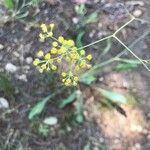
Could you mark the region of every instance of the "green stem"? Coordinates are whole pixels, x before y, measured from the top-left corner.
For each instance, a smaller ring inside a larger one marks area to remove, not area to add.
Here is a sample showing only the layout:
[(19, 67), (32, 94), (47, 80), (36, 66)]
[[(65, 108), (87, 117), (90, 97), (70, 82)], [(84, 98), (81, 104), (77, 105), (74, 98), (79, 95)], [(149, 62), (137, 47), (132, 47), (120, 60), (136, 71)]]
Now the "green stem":
[(134, 18), (136, 17), (132, 17), (132, 19), (130, 20), (118, 29), (113, 35), (113, 36), (117, 34), (119, 32), (129, 24), (136, 19)]
[(132, 50), (125, 45), (119, 38), (114, 35), (113, 37), (123, 46), (136, 58), (141, 62), (148, 71), (150, 71), (150, 70), (144, 62), (133, 52), (132, 51)]
[(80, 50), (88, 47), (96, 44), (107, 39), (112, 38), (112, 35), (110, 35), (108, 36), (103, 38), (89, 44), (79, 48), (76, 50)]

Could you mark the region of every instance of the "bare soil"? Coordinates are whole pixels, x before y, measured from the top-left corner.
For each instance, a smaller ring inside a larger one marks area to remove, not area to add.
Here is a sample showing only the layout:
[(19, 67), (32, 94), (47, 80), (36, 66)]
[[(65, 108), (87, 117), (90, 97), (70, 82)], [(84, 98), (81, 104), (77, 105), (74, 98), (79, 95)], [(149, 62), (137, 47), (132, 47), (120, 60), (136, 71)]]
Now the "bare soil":
[[(38, 10), (34, 10), (34, 13), (28, 17), (23, 21), (19, 20), (4, 22), (1, 18), (0, 25), (0, 44), (4, 46), (4, 48), (0, 50), (0, 72), (5, 72), (9, 77), (15, 87), (15, 88), (11, 96), (4, 93), (0, 93), (0, 97), (5, 97), (8, 101), (10, 106), (9, 110), (0, 110), (0, 150), (150, 150), (150, 74), (145, 68), (141, 66), (134, 71), (128, 71), (119, 73), (114, 71), (106, 71), (102, 74), (99, 74), (97, 82), (93, 85), (105, 87), (124, 94), (136, 101), (136, 105), (120, 105), (126, 111), (127, 117), (125, 117), (115, 110), (104, 110), (100, 104), (100, 98), (95, 99), (92, 94), (90, 96), (88, 86), (82, 90), (85, 95), (84, 106), (84, 112), (85, 120), (83, 124), (78, 124), (70, 121), (69, 119), (73, 111), (72, 107), (62, 110), (58, 108), (58, 102), (63, 98), (67, 96), (68, 91), (55, 97), (46, 107), (43, 113), (37, 118), (31, 121), (28, 120), (28, 114), (32, 106), (33, 106), (42, 98), (48, 95), (57, 89), (57, 84), (56, 80), (49, 76), (49, 74), (40, 75), (29, 60), (35, 57), (35, 53), (42, 48), (48, 49), (49, 44), (40, 43), (38, 40), (39, 27), (41, 22), (45, 22), (47, 23), (54, 22), (57, 27), (56, 34), (63, 34), (64, 36), (74, 38), (75, 34), (72, 28), (72, 18), (76, 17), (74, 10), (75, 3), (70, 0), (47, 0), (41, 3)], [(140, 17), (148, 20), (150, 15), (150, 2), (146, 0), (138, 1), (130, 0), (132, 1), (123, 0), (119, 1), (111, 0), (96, 1), (88, 0), (86, 3), (88, 13), (96, 11), (99, 15), (97, 23), (92, 24), (88, 26), (88, 30), (83, 40), (84, 44), (87, 44), (97, 39), (108, 35), (115, 30), (128, 19), (125, 15), (125, 11), (120, 5), (120, 3), (126, 6), (132, 14), (136, 10), (141, 10), (142, 13)], [(134, 22), (121, 32), (119, 36), (128, 46), (139, 37), (145, 33), (149, 32), (149, 25), (138, 22)], [(142, 58), (146, 59), (150, 59), (149, 45), (150, 47), (150, 35), (148, 35), (133, 47), (133, 51)], [(48, 116), (54, 116), (58, 118), (58, 124), (49, 128), (50, 130), (49, 134), (46, 138), (38, 133), (38, 128), (43, 119)], [(104, 60), (114, 56), (123, 49), (115, 40), (113, 42), (111, 50)], [(17, 67), (17, 71), (14, 73), (8, 73), (5, 69), (6, 63), (12, 63)], [(0, 7), (0, 11), (6, 16), (7, 12), (1, 4)], [(132, 58), (131, 54), (128, 53), (124, 56)], [(99, 45), (95, 49), (99, 50), (103, 46)]]

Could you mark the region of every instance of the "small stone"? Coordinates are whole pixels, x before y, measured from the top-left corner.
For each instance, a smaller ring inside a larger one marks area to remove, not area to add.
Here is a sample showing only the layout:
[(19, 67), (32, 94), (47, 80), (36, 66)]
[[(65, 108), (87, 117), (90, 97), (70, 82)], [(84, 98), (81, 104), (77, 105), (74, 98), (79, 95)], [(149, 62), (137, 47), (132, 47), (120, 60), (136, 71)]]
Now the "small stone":
[(143, 12), (139, 9), (137, 9), (133, 11), (133, 15), (136, 17), (140, 17), (141, 16)]
[(5, 98), (1, 97), (0, 98), (0, 108), (9, 108), (9, 104), (7, 100)]
[(135, 132), (136, 130), (137, 129), (135, 124), (131, 124), (131, 128), (130, 126), (131, 131)]
[(18, 58), (19, 56), (20, 58), (20, 54), (16, 51), (15, 52), (14, 50), (13, 55)]
[(51, 125), (52, 126), (57, 124), (58, 123), (58, 119), (56, 117), (50, 116), (52, 117), (48, 117), (43, 120), (43, 124), (44, 123), (48, 125)]
[(72, 20), (74, 24), (77, 24), (79, 21), (80, 20), (76, 17), (75, 16)]
[(115, 139), (114, 142), (116, 144), (120, 143), (120, 140), (119, 139)]
[(147, 139), (150, 140), (150, 133), (148, 136), (147, 134)]
[(67, 126), (66, 128), (69, 133), (72, 129), (70, 126)]
[(137, 131), (140, 132), (142, 132), (143, 129), (142, 128), (139, 124), (137, 127)]
[(135, 146), (137, 150), (140, 150), (141, 146), (139, 143), (136, 143)]
[(105, 141), (103, 137), (102, 137), (99, 139), (100, 143), (104, 143), (104, 141)]
[(0, 45), (0, 49), (1, 51), (4, 47), (1, 43)]
[(31, 64), (33, 62), (33, 58), (31, 57), (27, 57), (26, 59), (26, 63), (29, 64)]
[(14, 73), (17, 71), (17, 67), (11, 63), (7, 63), (5, 67), (5, 70), (9, 72)]
[(27, 82), (27, 78), (26, 74), (23, 74), (17, 77), (18, 79), (23, 81), (26, 82)]
[(93, 149), (94, 150), (99, 150), (99, 148), (95, 146)]

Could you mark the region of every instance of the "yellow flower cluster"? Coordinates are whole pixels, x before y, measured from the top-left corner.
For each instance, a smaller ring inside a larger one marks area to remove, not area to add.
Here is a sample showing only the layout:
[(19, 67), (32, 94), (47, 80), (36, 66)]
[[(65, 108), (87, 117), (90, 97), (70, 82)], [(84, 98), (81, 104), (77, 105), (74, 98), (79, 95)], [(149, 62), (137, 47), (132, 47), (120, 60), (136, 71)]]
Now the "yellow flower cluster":
[(46, 24), (42, 24), (41, 27), (42, 32), (39, 35), (40, 41), (44, 41), (46, 38), (50, 38), (53, 40), (50, 50), (46, 53), (45, 54), (43, 50), (40, 50), (37, 54), (37, 56), (34, 61), (33, 64), (38, 67), (40, 73), (43, 73), (43, 71), (57, 71), (60, 75), (61, 73), (62, 81), (66, 86), (70, 86), (72, 85), (77, 86), (79, 80), (80, 72), (81, 74), (82, 70), (87, 69), (91, 67), (91, 64), (88, 62), (92, 59), (92, 55), (91, 54), (87, 55), (86, 54), (85, 50), (79, 50), (75, 45), (74, 41), (70, 39), (66, 39), (62, 36), (60, 36), (57, 38), (53, 36), (53, 32), (54, 24), (50, 24), (48, 27)]

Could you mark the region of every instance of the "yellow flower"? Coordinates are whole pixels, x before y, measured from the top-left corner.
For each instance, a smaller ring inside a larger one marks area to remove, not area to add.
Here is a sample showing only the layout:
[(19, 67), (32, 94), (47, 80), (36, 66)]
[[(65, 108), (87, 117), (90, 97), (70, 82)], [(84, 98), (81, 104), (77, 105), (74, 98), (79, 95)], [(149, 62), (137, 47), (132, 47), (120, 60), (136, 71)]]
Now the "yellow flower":
[(58, 39), (59, 42), (62, 43), (64, 42), (64, 38), (61, 36), (59, 36)]
[(70, 86), (71, 84), (72, 83), (65, 82), (65, 86)]
[(70, 86), (71, 84), (71, 79), (69, 78), (65, 80), (65, 84), (66, 86)]
[(53, 29), (55, 25), (52, 23), (48, 26), (50, 26), (51, 30)]
[(61, 61), (61, 59), (59, 58), (56, 60), (59, 64)]
[(39, 59), (35, 59), (33, 62), (33, 65), (36, 66), (39, 64), (40, 60)]
[(45, 33), (47, 32), (47, 28), (46, 24), (41, 24), (41, 28), (44, 34)]
[(46, 64), (42, 64), (41, 67), (43, 70), (46, 69)]
[(52, 54), (56, 54), (57, 53), (57, 49), (56, 48), (52, 48), (51, 51)]
[(89, 60), (93, 59), (92, 58), (92, 55), (90, 53), (89, 55), (85, 57)]
[(74, 41), (72, 40), (68, 40), (67, 43), (68, 46), (74, 46)]
[(86, 61), (85, 60), (81, 60), (80, 65), (81, 68), (85, 68), (86, 66)]
[(56, 46), (57, 48), (58, 44), (57, 42), (53, 42), (52, 44), (55, 48)]
[(79, 57), (77, 53), (73, 53), (69, 56), (73, 59), (78, 59), (78, 57)]
[(43, 73), (43, 69), (41, 67), (39, 70), (40, 73)]
[(44, 58), (47, 60), (49, 60), (51, 57), (50, 53), (47, 53)]
[(50, 68), (48, 67), (45, 69), (48, 71), (50, 71)]
[(77, 51), (77, 47), (73, 47), (72, 49), (73, 51)]
[(85, 50), (81, 50), (80, 53), (81, 55), (85, 55)]
[(66, 41), (65, 39), (62, 44), (67, 45), (68, 43), (67, 39)]
[(75, 68), (76, 71), (79, 71), (80, 69), (79, 65), (76, 65)]
[(73, 72), (70, 71), (69, 74), (69, 76), (73, 76)]
[(63, 46), (60, 48), (60, 52), (63, 53), (65, 53), (67, 50), (67, 48)]
[(74, 77), (74, 81), (76, 82), (80, 80), (79, 79), (76, 75), (76, 77)]
[(67, 74), (64, 72), (62, 72), (61, 75), (62, 77), (66, 77)]
[(57, 66), (53, 65), (52, 64), (51, 69), (55, 71), (57, 68)]
[(77, 86), (77, 82), (74, 81), (73, 84), (75, 86)]
[(53, 36), (53, 32), (48, 32), (48, 37), (52, 37)]
[(41, 49), (37, 54), (38, 57), (40, 57), (44, 56), (44, 53)]

